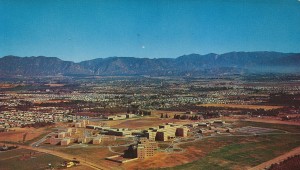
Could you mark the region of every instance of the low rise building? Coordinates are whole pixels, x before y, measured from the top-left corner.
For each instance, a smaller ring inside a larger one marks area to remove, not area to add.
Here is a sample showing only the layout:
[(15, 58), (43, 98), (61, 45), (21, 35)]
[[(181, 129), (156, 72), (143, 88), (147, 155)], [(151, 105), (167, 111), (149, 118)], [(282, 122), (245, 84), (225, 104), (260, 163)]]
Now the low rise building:
[(115, 141), (116, 140), (116, 136), (109, 136), (103, 135), (105, 136), (101, 136), (101, 140), (104, 142), (109, 141)]
[(59, 133), (58, 134), (58, 138), (63, 138), (67, 135), (66, 134), (65, 132), (61, 132)]
[(66, 146), (70, 144), (71, 143), (71, 139), (69, 138), (65, 138), (63, 139), (62, 139), (60, 144), (63, 146)]
[(179, 128), (177, 128), (176, 131), (176, 136), (185, 137), (187, 137), (188, 129), (189, 128), (183, 127)]
[(132, 134), (131, 130), (130, 130), (126, 128), (118, 128), (114, 129), (110, 129), (108, 130), (107, 135), (122, 136), (127, 136)]
[(50, 137), (49, 142), (51, 145), (56, 145), (60, 144), (60, 143), (62, 139), (60, 138), (51, 138)]
[(148, 130), (149, 131), (145, 132), (145, 136), (150, 140), (155, 140), (157, 132), (158, 131), (154, 131)]
[(87, 143), (92, 143), (93, 139), (93, 137), (80, 137), (82, 138), (78, 138), (78, 143), (89, 144)]
[(102, 140), (101, 141), (101, 137), (97, 137), (92, 140), (92, 144), (100, 144)]

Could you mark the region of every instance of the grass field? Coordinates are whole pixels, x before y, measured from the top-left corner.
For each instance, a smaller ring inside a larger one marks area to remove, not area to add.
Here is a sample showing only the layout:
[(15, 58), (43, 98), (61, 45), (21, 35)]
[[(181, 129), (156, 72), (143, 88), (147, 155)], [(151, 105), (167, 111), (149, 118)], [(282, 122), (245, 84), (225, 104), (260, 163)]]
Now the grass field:
[(246, 109), (256, 109), (254, 110), (259, 109), (269, 110), (283, 108), (282, 106), (272, 106), (256, 105), (248, 105), (232, 104), (201, 104), (197, 106), (210, 107), (218, 107), (231, 108)]
[[(179, 147), (184, 148), (186, 152), (178, 153), (159, 153), (152, 157), (145, 160), (140, 160), (122, 165), (125, 169), (158, 169), (162, 168), (171, 169), (201, 169), (205, 170), (236, 169), (246, 169), (262, 163), (289, 151), (294, 148), (300, 146), (300, 134), (290, 134), (282, 132), (281, 130), (293, 133), (300, 133), (300, 126), (280, 124), (273, 124), (243, 121), (237, 121), (232, 123), (234, 128), (249, 126), (274, 129), (280, 129), (271, 132), (277, 132), (282, 134), (271, 135), (249, 136), (222, 136), (211, 138), (206, 138), (202, 140), (187, 143), (179, 145)], [(163, 145), (162, 147), (167, 147)]]
[(235, 123), (235, 126), (238, 127), (252, 126), (256, 127), (260, 127), (273, 129), (277, 129), (293, 133), (300, 133), (300, 126), (296, 125), (277, 124), (271, 123), (254, 122), (250, 121), (239, 121)]
[[(212, 170), (216, 169), (247, 169), (276, 157), (285, 153), (299, 146), (300, 146), (300, 134), (279, 134), (275, 135), (250, 136), (244, 137), (228, 137), (208, 138), (200, 141), (188, 143), (180, 146), (186, 148), (192, 147), (196, 149), (201, 150), (204, 154), (204, 156), (195, 161), (175, 167), (167, 169), (208, 169)], [(237, 126), (253, 126), (269, 128), (275, 128), (283, 130), (290, 132), (300, 132), (300, 126), (270, 124), (253, 122), (239, 122)]]
[(186, 152), (178, 153), (172, 153), (160, 152), (151, 157), (144, 160), (139, 160), (127, 163), (121, 166), (125, 169), (135, 170), (144, 169), (157, 169), (160, 167), (168, 167), (177, 166), (188, 163), (192, 161), (198, 160), (200, 158), (204, 156), (200, 149), (199, 150), (193, 147), (186, 148)]
[(31, 157), (29, 153), (33, 153), (34, 151), (23, 149), (16, 149), (10, 151), (4, 152), (0, 152), (0, 169), (3, 170), (16, 170), (20, 169), (25, 170), (43, 170), (49, 168), (48, 164), (51, 163), (55, 168), (60, 167), (60, 162), (61, 164), (64, 160), (58, 157), (51, 155), (43, 153), (36, 152)]

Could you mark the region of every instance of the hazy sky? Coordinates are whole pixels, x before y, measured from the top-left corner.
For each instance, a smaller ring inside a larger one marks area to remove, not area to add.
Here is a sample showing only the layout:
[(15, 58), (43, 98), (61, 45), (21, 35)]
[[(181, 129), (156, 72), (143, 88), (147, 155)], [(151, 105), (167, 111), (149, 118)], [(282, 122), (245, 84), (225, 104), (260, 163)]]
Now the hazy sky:
[(265, 51), (300, 52), (300, 0), (167, 0), (94, 0), (0, 0), (0, 56), (10, 55), (27, 56), (36, 56), (40, 55), (58, 57), (65, 60), (79, 61), (101, 57), (120, 56), (147, 57), (151, 58), (170, 57), (177, 57), (184, 54), (197, 53), (201, 54), (212, 53), (221, 53), (233, 51)]

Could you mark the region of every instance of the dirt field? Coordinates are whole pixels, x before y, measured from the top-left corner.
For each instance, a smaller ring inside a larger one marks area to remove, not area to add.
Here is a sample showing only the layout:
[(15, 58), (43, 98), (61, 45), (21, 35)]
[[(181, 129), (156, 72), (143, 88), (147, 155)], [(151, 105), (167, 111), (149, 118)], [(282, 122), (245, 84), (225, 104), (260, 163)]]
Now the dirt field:
[(197, 106), (212, 107), (219, 107), (232, 108), (247, 109), (260, 109), (269, 110), (283, 108), (283, 106), (271, 106), (255, 105), (247, 105), (231, 104), (201, 104)]
[(5, 132), (0, 133), (0, 141), (4, 142), (19, 142), (23, 140), (23, 135), (27, 133), (26, 137), (25, 142), (28, 141), (32, 140), (46, 133), (51, 132), (44, 128), (12, 128), (13, 131)]
[(148, 169), (162, 167), (171, 167), (179, 165), (188, 163), (196, 160), (204, 156), (204, 154), (201, 150), (194, 147), (190, 147), (185, 151), (187, 152), (170, 154), (166, 153), (158, 153), (154, 156), (146, 159), (144, 160), (139, 160), (132, 162), (127, 163), (122, 165), (125, 169), (130, 169), (134, 170), (141, 169)]

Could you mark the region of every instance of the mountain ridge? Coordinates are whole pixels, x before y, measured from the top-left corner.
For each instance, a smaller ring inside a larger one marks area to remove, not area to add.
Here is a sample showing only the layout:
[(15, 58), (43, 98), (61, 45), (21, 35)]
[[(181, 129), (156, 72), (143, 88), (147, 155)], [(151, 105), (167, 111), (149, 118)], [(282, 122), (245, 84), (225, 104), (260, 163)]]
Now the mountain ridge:
[(78, 74), (85, 75), (105, 75), (109, 76), (114, 75), (139, 75), (162, 76), (193, 75), (231, 73), (259, 72), (298, 73), (300, 72), (300, 53), (286, 53), (266, 51), (243, 52), (230, 52), (222, 54), (209, 53), (209, 54), (202, 55), (194, 53), (180, 56), (176, 58), (147, 58), (125, 57), (119, 57), (97, 58), (80, 62), (66, 61), (60, 59), (56, 57), (37, 56), (25, 57), (20, 57), (11, 55), (0, 58), (0, 76), (11, 76), (15, 75), (32, 76), (42, 76)]

